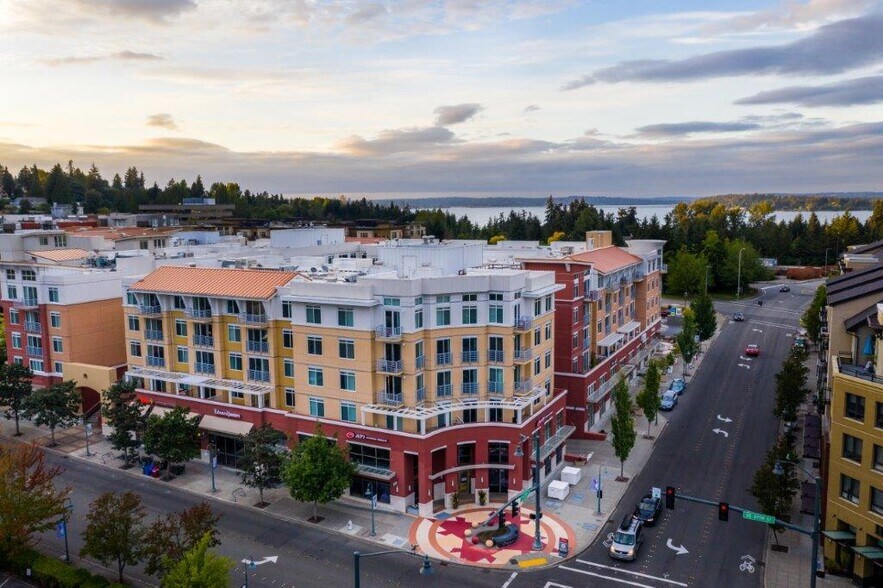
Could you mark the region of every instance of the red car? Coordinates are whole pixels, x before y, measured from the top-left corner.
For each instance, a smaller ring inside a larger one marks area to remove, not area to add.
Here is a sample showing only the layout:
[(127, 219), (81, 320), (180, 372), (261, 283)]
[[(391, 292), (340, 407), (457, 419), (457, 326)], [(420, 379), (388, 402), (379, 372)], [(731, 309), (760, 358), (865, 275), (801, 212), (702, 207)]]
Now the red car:
[(752, 356), (756, 357), (759, 356), (760, 352), (758, 345), (754, 344), (750, 344), (746, 347), (745, 352), (746, 356)]

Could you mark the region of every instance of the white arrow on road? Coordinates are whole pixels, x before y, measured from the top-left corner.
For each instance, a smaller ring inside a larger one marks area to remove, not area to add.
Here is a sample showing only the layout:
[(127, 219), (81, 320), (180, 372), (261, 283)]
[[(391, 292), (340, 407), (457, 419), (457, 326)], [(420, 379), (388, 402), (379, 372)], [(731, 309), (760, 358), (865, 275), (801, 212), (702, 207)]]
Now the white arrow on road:
[(746, 364), (739, 363), (738, 362), (737, 367), (743, 367), (747, 369), (750, 369), (750, 365)]
[(752, 331), (761, 333), (764, 332), (760, 329), (753, 328)]
[(278, 556), (266, 556), (260, 560), (243, 559), (241, 563), (249, 564), (257, 566), (257, 565), (261, 565), (267, 563), (277, 563)]
[(732, 419), (728, 418), (722, 417), (719, 415), (717, 415), (717, 419), (726, 423), (728, 423), (732, 422)]
[(747, 361), (752, 361), (752, 358), (747, 357), (743, 356), (740, 356), (740, 360)]
[(784, 336), (788, 337), (792, 337), (794, 336), (790, 333), (786, 333), (786, 335)]
[(724, 430), (718, 428), (714, 428), (716, 429), (713, 429), (713, 432), (724, 435), (726, 437), (728, 437), (728, 432)]
[(682, 555), (688, 553), (688, 551), (683, 545), (677, 546), (674, 545), (671, 538), (668, 538), (667, 543), (667, 547), (675, 551), (677, 555)]

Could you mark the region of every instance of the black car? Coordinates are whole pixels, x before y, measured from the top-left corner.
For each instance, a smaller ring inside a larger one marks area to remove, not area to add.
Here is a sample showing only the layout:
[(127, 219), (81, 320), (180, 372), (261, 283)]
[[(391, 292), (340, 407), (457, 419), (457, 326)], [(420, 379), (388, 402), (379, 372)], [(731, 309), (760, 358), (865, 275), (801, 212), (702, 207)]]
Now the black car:
[(636, 505), (633, 518), (640, 520), (646, 526), (653, 526), (661, 516), (662, 508), (662, 504), (661, 497), (654, 498), (651, 494), (647, 494)]
[(784, 283), (779, 289), (780, 292), (790, 292), (790, 288), (788, 285), (784, 285)]

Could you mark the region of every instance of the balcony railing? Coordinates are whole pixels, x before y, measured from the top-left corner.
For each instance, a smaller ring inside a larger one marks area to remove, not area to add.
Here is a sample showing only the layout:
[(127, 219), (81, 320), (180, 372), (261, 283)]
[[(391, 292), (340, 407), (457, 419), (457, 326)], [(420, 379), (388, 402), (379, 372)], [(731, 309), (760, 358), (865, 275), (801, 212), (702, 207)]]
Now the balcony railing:
[(597, 289), (593, 289), (586, 292), (585, 298), (592, 302), (598, 302), (601, 298), (601, 291)]
[(26, 349), (29, 356), (35, 357), (43, 355), (43, 347), (27, 346)]
[(196, 319), (208, 319), (212, 317), (212, 309), (205, 309), (193, 308), (186, 311), (186, 315), (191, 318)]
[(247, 349), (249, 352), (260, 353), (269, 353), (269, 343), (264, 341), (247, 341)]
[(582, 343), (582, 349), (584, 350), (588, 350), (590, 347), (590, 338), (585, 338)]
[(543, 460), (554, 452), (561, 443), (566, 439), (575, 431), (575, 427), (570, 425), (562, 426), (540, 446), (540, 459)]
[(383, 404), (392, 405), (400, 405), (404, 403), (404, 397), (403, 393), (399, 392), (391, 392), (386, 390), (382, 390), (378, 392), (378, 399), (379, 403)]
[(197, 373), (208, 374), (215, 374), (215, 366), (213, 363), (195, 362), (195, 370)]
[(156, 315), (161, 314), (161, 305), (145, 305), (141, 304), (143, 305), (139, 305), (139, 310), (142, 315)]
[(531, 316), (522, 316), (515, 319), (514, 323), (514, 327), (516, 331), (526, 331), (531, 329), (533, 320)]
[(27, 332), (34, 333), (42, 333), (41, 324), (42, 323), (29, 321), (25, 323), (25, 328)]
[(391, 327), (381, 326), (376, 328), (376, 336), (380, 338), (389, 339), (397, 339), (401, 338), (402, 332), (401, 327)]
[(403, 364), (402, 360), (395, 360), (379, 359), (377, 362), (377, 371), (385, 373), (401, 373), (403, 370)]
[(488, 394), (502, 394), (504, 391), (504, 386), (503, 382), (495, 381), (488, 381)]
[(197, 346), (210, 347), (214, 347), (214, 340), (213, 336), (201, 335), (193, 335), (193, 344)]
[(527, 348), (525, 349), (515, 349), (515, 360), (523, 362), (524, 361), (529, 361), (532, 357), (532, 349)]
[(165, 361), (163, 357), (152, 356), (148, 355), (146, 358), (146, 362), (148, 366), (157, 367), (165, 367)]
[(145, 339), (151, 340), (162, 341), (163, 339), (163, 331), (156, 329), (147, 329), (143, 332), (145, 332)]
[(864, 366), (849, 363), (840, 357), (837, 357), (837, 366), (840, 373), (846, 375), (870, 381), (876, 383), (883, 384), (883, 377), (876, 374), (872, 371), (867, 370)]
[(436, 396), (439, 398), (446, 397), (450, 397), (452, 394), (452, 384), (443, 384), (437, 386), (436, 391)]
[(516, 393), (526, 393), (531, 391), (533, 387), (532, 380), (528, 379), (526, 380), (516, 381), (514, 389)]
[(417, 369), (423, 369), (425, 364), (425, 356), (421, 355), (416, 357), (415, 364)]
[(261, 370), (251, 370), (251, 369), (247, 371), (247, 378), (251, 381), (266, 382), (270, 382), (270, 372)]
[(452, 355), (449, 351), (448, 353), (436, 353), (436, 365), (447, 365), (452, 363)]
[(504, 352), (501, 350), (488, 350), (488, 361), (495, 363), (502, 363), (504, 360)]
[(264, 324), (268, 322), (267, 315), (264, 313), (255, 314), (251, 313), (241, 313), (239, 316), (242, 323), (255, 325), (260, 324)]
[(462, 360), (461, 358), (462, 363), (477, 363), (479, 359), (478, 351), (463, 351), (462, 354)]
[(461, 392), (463, 394), (477, 394), (479, 391), (479, 386), (477, 382), (471, 382), (469, 383), (465, 382), (462, 383)]

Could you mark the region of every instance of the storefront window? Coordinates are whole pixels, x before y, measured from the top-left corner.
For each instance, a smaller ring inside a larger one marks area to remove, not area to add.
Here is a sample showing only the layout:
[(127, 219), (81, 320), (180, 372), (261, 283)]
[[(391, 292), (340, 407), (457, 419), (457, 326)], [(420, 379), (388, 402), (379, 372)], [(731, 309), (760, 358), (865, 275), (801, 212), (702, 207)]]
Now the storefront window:
[(350, 492), (352, 497), (370, 499), (371, 495), (376, 493), (378, 502), (390, 504), (390, 483), (383, 481), (375, 480), (359, 476), (354, 476), (351, 481)]
[(390, 469), (390, 454), (389, 450), (359, 444), (349, 443), (349, 456), (351, 462), (358, 464), (385, 469)]

